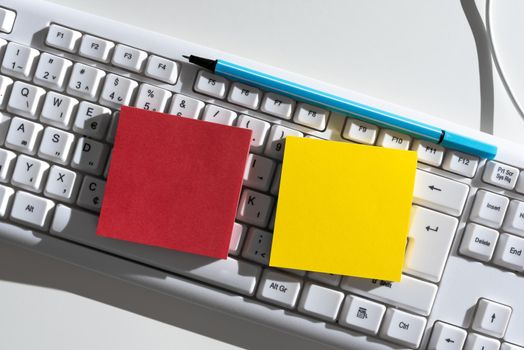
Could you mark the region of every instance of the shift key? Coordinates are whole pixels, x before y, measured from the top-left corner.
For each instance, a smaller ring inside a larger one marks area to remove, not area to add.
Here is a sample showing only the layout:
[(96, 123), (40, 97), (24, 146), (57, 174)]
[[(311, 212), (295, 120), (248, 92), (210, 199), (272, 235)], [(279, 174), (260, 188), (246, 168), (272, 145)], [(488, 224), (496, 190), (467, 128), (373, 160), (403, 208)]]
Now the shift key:
[(430, 314), (438, 288), (435, 284), (425, 282), (403, 274), (400, 282), (392, 282), (373, 279), (369, 279), (345, 276), (341, 283), (341, 288), (350, 292), (372, 299), (386, 303), (426, 316)]
[(416, 175), (413, 196), (413, 202), (420, 205), (455, 216), (461, 215), (466, 201), (469, 190), (469, 186), (465, 184), (440, 176), (425, 171), (417, 170)]

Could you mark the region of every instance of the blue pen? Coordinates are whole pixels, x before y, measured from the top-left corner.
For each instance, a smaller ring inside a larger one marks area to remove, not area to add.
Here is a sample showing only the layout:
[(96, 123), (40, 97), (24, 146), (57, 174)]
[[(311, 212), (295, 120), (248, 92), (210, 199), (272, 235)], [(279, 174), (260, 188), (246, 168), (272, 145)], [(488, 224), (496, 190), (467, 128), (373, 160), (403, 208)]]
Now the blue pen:
[(191, 63), (198, 65), (224, 77), (266, 90), (282, 94), (300, 101), (307, 102), (345, 115), (349, 114), (359, 119), (408, 134), (446, 147), (478, 156), (482, 158), (493, 159), (497, 151), (496, 146), (465, 136), (405, 117), (356, 102), (283, 79), (251, 69), (223, 60), (213, 60), (192, 55), (184, 56)]

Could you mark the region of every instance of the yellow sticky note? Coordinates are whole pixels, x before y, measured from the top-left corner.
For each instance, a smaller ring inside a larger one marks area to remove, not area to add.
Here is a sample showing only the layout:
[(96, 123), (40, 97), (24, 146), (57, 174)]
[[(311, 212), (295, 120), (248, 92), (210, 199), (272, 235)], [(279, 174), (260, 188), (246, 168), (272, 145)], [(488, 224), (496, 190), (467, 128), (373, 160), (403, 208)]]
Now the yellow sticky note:
[(400, 281), (408, 232), (417, 158), (416, 152), (330, 141), (291, 137), (287, 137), (286, 142), (270, 259), (270, 266), (354, 276), (393, 281)]

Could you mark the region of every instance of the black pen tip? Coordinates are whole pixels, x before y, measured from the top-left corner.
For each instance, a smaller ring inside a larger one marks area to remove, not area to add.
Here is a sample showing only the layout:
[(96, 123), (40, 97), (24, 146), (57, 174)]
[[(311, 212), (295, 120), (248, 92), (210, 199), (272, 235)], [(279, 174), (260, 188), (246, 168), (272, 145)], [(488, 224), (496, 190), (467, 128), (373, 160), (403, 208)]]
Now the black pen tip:
[(192, 55), (186, 56), (188, 55), (183, 55), (184, 58), (188, 59), (189, 62), (207, 69), (214, 72), (217, 62), (216, 60), (209, 59), (197, 56)]

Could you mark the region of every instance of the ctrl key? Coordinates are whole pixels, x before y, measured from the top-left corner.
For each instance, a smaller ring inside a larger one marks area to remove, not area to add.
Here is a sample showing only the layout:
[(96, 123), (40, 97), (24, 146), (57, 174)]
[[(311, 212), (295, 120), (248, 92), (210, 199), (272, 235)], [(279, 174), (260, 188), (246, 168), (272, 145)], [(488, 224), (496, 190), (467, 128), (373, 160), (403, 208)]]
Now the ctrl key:
[(413, 348), (418, 348), (424, 332), (427, 320), (422, 317), (416, 316), (400, 310), (389, 308), (386, 312), (384, 322), (380, 334), (381, 338), (406, 346)]

